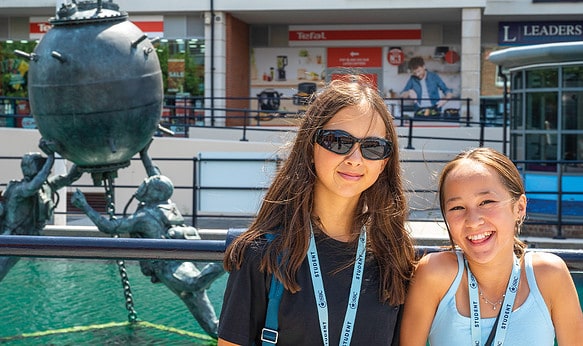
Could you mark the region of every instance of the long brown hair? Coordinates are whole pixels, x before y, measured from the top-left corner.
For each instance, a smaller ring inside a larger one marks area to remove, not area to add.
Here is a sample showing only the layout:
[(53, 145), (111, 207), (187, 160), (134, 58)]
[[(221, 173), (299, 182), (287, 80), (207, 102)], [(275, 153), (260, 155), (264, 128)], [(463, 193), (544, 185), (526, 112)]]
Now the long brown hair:
[[(514, 202), (518, 201), (521, 195), (525, 195), (525, 187), (520, 173), (514, 163), (505, 155), (491, 148), (480, 147), (459, 153), (456, 157), (444, 166), (440, 175), (438, 185), (441, 214), (445, 217), (443, 187), (446, 177), (452, 170), (458, 166), (461, 160), (466, 159), (474, 161), (491, 168), (496, 172), (500, 180), (511, 196)], [(523, 220), (516, 224), (516, 230), (514, 236), (514, 251), (517, 256), (521, 257), (524, 253), (527, 245), (518, 238), (518, 234)], [(449, 231), (449, 227), (446, 222), (452, 250), (456, 247)]]
[[(288, 157), (278, 172), (266, 194), (257, 216), (247, 231), (233, 241), (226, 251), (224, 261), (225, 269), (230, 270), (240, 267), (246, 248), (266, 233), (277, 233), (278, 237), (269, 244), (266, 253), (261, 262), (261, 271), (276, 275), (286, 289), (293, 293), (301, 290), (296, 279), (296, 274), (306, 256), (309, 243), (311, 215), (313, 207), (313, 195), (316, 176), (313, 162), (316, 131), (321, 128), (338, 112), (345, 107), (359, 105), (364, 101), (381, 116), (386, 128), (386, 138), (394, 143), (394, 149), (385, 167), (374, 184), (361, 194), (352, 229), (358, 229), (366, 223), (368, 231), (367, 250), (372, 252), (380, 267), (380, 300), (395, 305), (403, 303), (407, 286), (412, 274), (415, 258), (413, 243), (405, 227), (405, 221), (408, 214), (407, 202), (404, 193), (398, 147), (398, 139), (392, 118), (383, 99), (369, 81), (359, 75), (351, 75), (339, 80), (334, 80), (313, 97), (303, 119)], [(282, 262), (286, 265), (278, 265), (277, 255), (283, 255)]]

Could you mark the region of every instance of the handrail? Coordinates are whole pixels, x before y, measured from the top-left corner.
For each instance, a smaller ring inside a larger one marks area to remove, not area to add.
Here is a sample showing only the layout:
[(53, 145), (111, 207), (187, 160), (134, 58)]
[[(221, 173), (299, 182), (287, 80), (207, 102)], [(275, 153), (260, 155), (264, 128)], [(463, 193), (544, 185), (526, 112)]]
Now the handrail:
[[(198, 203), (196, 193), (203, 190), (220, 190), (225, 188), (220, 187), (206, 186), (199, 183), (197, 179), (197, 174), (198, 166), (202, 161), (231, 160), (227, 159), (206, 158), (202, 159), (194, 158), (180, 158), (162, 157), (158, 158), (154, 157), (153, 161), (191, 161), (193, 166), (193, 176), (192, 184), (177, 185), (173, 186), (175, 190), (192, 190), (191, 211), (182, 213), (185, 218), (192, 218), (192, 223), (196, 228), (198, 218), (202, 217), (235, 219), (240, 218), (254, 218), (254, 214), (226, 214), (216, 213), (206, 214), (203, 212), (199, 213), (196, 207)], [(557, 225), (558, 229), (558, 234), (555, 238), (563, 238), (564, 236), (561, 226), (579, 225), (583, 225), (583, 218), (575, 217), (570, 217), (558, 212), (543, 218), (528, 218), (524, 224), (541, 225)], [(563, 196), (568, 195), (581, 195), (583, 192), (579, 191), (564, 190), (558, 188), (552, 191), (531, 187), (526, 190), (527, 196), (538, 195), (552, 195), (557, 197), (553, 198), (562, 212)], [(514, 162), (520, 166), (524, 166), (537, 163), (543, 163), (557, 165), (556, 173), (558, 177), (565, 174), (563, 167), (573, 164), (574, 165), (583, 166), (583, 160), (515, 160)], [(418, 164), (441, 163), (445, 163), (445, 160), (425, 159), (421, 160), (415, 159), (403, 159), (402, 163)], [(437, 193), (436, 189), (407, 189), (406, 193), (414, 195), (420, 193)], [(243, 190), (254, 191), (268, 188), (266, 187), (229, 187), (228, 190)], [(116, 189), (137, 189), (138, 183), (131, 185), (114, 184)], [(4, 160), (21, 160), (21, 157), (11, 156), (0, 156), (0, 163)], [(7, 185), (8, 181), (0, 181), (0, 191), (4, 189)], [(80, 188), (93, 187), (93, 185), (74, 184), (73, 186)], [(233, 159), (232, 160), (254, 161), (258, 159)], [(412, 214), (411, 221), (417, 221)], [(73, 216), (76, 212), (67, 212)], [(267, 158), (260, 161), (270, 161)], [(136, 157), (131, 160), (138, 160)], [(55, 212), (61, 214), (63, 212)]]
[[(89, 237), (37, 236), (7, 235), (0, 236), (0, 256), (36, 257), (43, 258), (98, 259), (154, 260), (212, 261), (222, 261), (225, 249), (235, 237), (239, 235), (245, 229), (228, 229), (224, 240), (187, 240), (165, 239), (123, 238)], [(528, 249), (527, 251), (542, 251), (554, 253), (564, 260), (572, 271), (583, 271), (583, 250), (575, 249)], [(415, 246), (417, 255), (421, 256), (431, 252), (446, 251), (448, 247), (436, 246)]]
[(5, 256), (56, 258), (92, 259), (121, 259), (144, 260), (182, 260), (221, 261), (226, 245), (226, 241), (214, 240), (188, 240), (166, 239), (125, 238), (89, 237), (50, 236), (1, 235), (0, 240), (0, 255)]

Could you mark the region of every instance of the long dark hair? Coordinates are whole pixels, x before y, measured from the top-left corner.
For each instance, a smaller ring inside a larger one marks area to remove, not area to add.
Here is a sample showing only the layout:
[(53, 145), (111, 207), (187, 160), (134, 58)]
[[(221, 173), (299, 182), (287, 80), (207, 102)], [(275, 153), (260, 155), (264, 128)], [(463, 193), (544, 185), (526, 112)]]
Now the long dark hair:
[[(392, 117), (379, 93), (368, 80), (359, 75), (350, 75), (340, 80), (334, 80), (314, 96), (306, 112), (288, 157), (278, 172), (266, 194), (257, 216), (247, 231), (235, 240), (226, 251), (224, 262), (225, 267), (228, 271), (240, 267), (246, 248), (265, 233), (277, 233), (278, 237), (270, 243), (260, 265), (262, 271), (275, 274), (290, 292), (295, 293), (300, 289), (296, 279), (296, 274), (306, 255), (309, 243), (311, 215), (313, 207), (313, 195), (316, 176), (313, 162), (315, 133), (325, 125), (335, 114), (345, 107), (359, 105), (364, 101), (381, 116), (386, 128), (386, 138), (394, 143), (396, 148), (398, 140)], [(415, 258), (413, 243), (405, 227), (405, 221), (408, 215), (407, 203), (403, 188), (399, 152), (395, 149), (389, 158), (387, 164), (375, 183), (361, 194), (352, 229), (358, 229), (366, 223), (368, 231), (368, 250), (372, 252), (380, 267), (380, 300), (395, 305), (403, 303), (408, 282), (412, 274)], [(278, 265), (277, 255), (283, 255), (282, 266)]]

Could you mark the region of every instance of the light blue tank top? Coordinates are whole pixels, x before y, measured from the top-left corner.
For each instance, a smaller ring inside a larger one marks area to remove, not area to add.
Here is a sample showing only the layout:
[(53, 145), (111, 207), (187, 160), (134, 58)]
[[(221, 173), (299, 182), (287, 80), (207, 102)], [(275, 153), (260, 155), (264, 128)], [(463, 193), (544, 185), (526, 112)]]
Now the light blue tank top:
[[(525, 253), (525, 270), (530, 292), (524, 303), (512, 313), (505, 340), (505, 345), (519, 346), (548, 345), (554, 345), (555, 332), (550, 315), (545, 302), (537, 286), (533, 269), (531, 253)], [(452, 284), (439, 305), (430, 330), (429, 341), (431, 346), (452, 345), (471, 345), (470, 317), (461, 316), (456, 307), (455, 295), (465, 269), (462, 252), (457, 252), (458, 266), (458, 272)], [(495, 322), (495, 318), (482, 319), (482, 345), (486, 341)]]

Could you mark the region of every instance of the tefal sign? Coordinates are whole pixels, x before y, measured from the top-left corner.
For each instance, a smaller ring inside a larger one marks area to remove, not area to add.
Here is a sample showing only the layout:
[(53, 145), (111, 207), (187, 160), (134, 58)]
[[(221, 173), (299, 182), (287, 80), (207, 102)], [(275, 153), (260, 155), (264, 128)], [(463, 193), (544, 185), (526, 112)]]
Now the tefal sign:
[(378, 47), (349, 47), (345, 48), (327, 48), (327, 67), (330, 68), (338, 67), (351, 68), (378, 68), (382, 67), (382, 48)]
[[(163, 16), (132, 16), (128, 19), (133, 23), (151, 38), (158, 37), (163, 37), (164, 31), (164, 25)], [(52, 28), (52, 24), (48, 21), (46, 17), (29, 17), (29, 39), (40, 39), (48, 30)]]
[(412, 24), (410, 25), (319, 25), (289, 26), (288, 37), (289, 46), (372, 46), (395, 45), (417, 45), (421, 44), (421, 25)]

